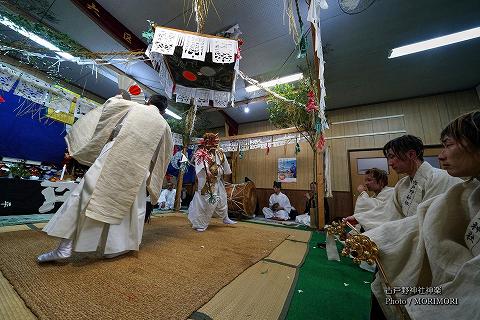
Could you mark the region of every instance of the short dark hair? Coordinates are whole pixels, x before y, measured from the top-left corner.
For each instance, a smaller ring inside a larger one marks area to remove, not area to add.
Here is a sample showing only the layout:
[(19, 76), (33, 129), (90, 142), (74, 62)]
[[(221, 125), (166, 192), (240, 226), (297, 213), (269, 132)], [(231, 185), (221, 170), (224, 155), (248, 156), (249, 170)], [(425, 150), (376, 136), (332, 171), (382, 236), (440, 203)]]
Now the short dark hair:
[(421, 139), (415, 136), (411, 135), (405, 135), (400, 137), (399, 137), (389, 141), (383, 148), (383, 152), (385, 157), (387, 157), (388, 151), (391, 150), (395, 156), (399, 157), (402, 160), (406, 158), (405, 155), (409, 150), (414, 150), (418, 159), (424, 162), (423, 155), (424, 151), (424, 147), (423, 143)]
[(122, 89), (121, 90), (120, 88), (119, 93), (122, 97), (125, 100), (129, 100), (130, 102), (131, 98), (130, 95), (126, 90)]
[(282, 189), (281, 188), (281, 182), (275, 181), (273, 183), (273, 187), (276, 188)]
[(364, 173), (367, 175), (372, 175), (372, 176), (376, 181), (380, 183), (384, 186), (387, 186), (388, 184), (388, 176), (386, 171), (376, 168), (371, 168)]
[(441, 132), (441, 140), (443, 141), (446, 137), (450, 137), (456, 141), (465, 148), (468, 152), (476, 152), (480, 151), (480, 111), (474, 111), (460, 116), (448, 124), (445, 129)]
[(158, 108), (161, 113), (164, 113), (168, 105), (166, 97), (158, 94), (153, 94), (155, 95), (150, 96), (147, 101), (147, 104), (154, 105)]

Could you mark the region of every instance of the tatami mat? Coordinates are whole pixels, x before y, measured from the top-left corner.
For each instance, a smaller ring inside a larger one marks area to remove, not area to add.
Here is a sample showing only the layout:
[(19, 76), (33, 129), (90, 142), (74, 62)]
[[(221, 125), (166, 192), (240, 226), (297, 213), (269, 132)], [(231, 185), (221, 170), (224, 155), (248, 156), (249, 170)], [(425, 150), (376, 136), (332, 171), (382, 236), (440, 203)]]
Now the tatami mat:
[(272, 263), (264, 261), (260, 261), (245, 271), (227, 286), (218, 292), (213, 299), (192, 315), (191, 319), (237, 319), (241, 320), (248, 319), (278, 319), (281, 313), (294, 280), (296, 269), (276, 263)]
[(3, 275), (0, 271), (0, 319), (5, 320), (24, 320), (37, 319), (34, 315), (26, 306), (23, 301), (18, 295), (6, 278), (5, 279)]
[[(294, 228), (281, 228), (282, 232), (287, 232), (285, 233), (291, 234), (290, 235), (288, 239), (298, 241), (304, 242), (308, 242), (310, 239), (311, 233), (310, 231), (293, 229)], [(274, 226), (266, 224), (261, 224), (245, 222), (240, 222), (240, 224), (245, 225), (253, 229), (272, 230), (272, 228), (279, 228), (278, 226)]]
[(265, 259), (270, 260), (289, 265), (293, 267), (298, 267), (302, 262), (307, 251), (307, 243), (285, 240)]
[[(239, 226), (254, 230), (262, 230), (279, 231), (289, 234), (288, 238), (279, 245), (268, 257), (254, 265), (241, 274), (237, 278), (222, 289), (206, 304), (191, 317), (197, 319), (278, 319), (281, 314), (291, 289), (294, 284), (295, 275), (307, 252), (307, 244), (311, 236), (311, 232), (289, 228), (282, 228), (261, 224), (239, 222)], [(26, 306), (5, 278), (0, 273), (0, 319), (37, 319)], [(0, 227), (0, 232), (6, 232), (31, 229), (25, 225)], [(160, 219), (173, 216), (185, 217), (184, 213), (171, 212), (153, 215), (151, 219)], [(40, 229), (46, 224), (36, 222), (35, 226)]]
[(30, 228), (28, 226), (24, 225), (14, 225), (12, 226), (6, 226), (0, 227), (0, 233), (3, 232), (21, 231), (22, 230), (30, 230)]

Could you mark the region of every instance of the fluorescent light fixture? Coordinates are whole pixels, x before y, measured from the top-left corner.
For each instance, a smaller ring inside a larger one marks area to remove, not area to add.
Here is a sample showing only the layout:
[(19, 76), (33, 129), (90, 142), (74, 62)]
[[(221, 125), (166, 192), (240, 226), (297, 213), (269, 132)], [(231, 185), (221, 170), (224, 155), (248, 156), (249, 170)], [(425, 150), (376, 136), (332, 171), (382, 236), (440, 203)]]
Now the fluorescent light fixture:
[(169, 115), (178, 120), (180, 120), (183, 118), (173, 112), (167, 108), (166, 110), (166, 114)]
[[(19, 26), (4, 16), (0, 15), (0, 23), (28, 38), (40, 45), (54, 52), (59, 56), (67, 60), (71, 61), (77, 59), (72, 55), (63, 51), (55, 45), (31, 32), (30, 32)], [(104, 67), (96, 67), (96, 68), (89, 64), (86, 66), (91, 69), (95, 72), (99, 73), (108, 79), (116, 83), (118, 82), (116, 74), (115, 76)], [(76, 61), (78, 64), (80, 62)]]
[[(263, 83), (259, 83), (264, 87), (271, 87), (279, 84), (283, 84), (292, 82), (297, 81), (303, 78), (303, 74), (301, 73), (296, 73), (298, 74), (294, 74), (276, 79), (272, 80)], [(255, 85), (252, 85), (245, 88), (246, 92), (253, 92), (259, 90), (261, 90), (261, 88)]]
[(248, 106), (247, 105), (244, 109), (245, 114), (246, 113), (249, 113), (250, 110)]
[[(67, 60), (75, 60), (75, 57), (68, 53), (63, 51), (55, 45), (31, 32), (27, 31), (23, 27), (19, 26), (4, 16), (0, 15), (0, 23), (28, 38), (40, 45), (54, 52), (59, 56)], [(118, 79), (116, 75), (112, 75), (108, 69), (101, 67), (97, 67), (96, 69), (92, 66), (88, 65), (92, 70), (101, 74), (116, 83), (118, 83)], [(166, 114), (171, 116), (176, 119), (181, 120), (182, 118), (167, 108), (166, 110)]]
[(480, 27), (471, 29), (439, 37), (396, 48), (392, 50), (388, 58), (394, 58), (410, 54), (428, 50), (472, 39), (480, 37)]
[(22, 27), (19, 26), (7, 18), (0, 15), (0, 23), (4, 25), (26, 37), (40, 45), (48, 49), (53, 51), (60, 56), (65, 59), (69, 60), (73, 60), (75, 57), (68, 53), (61, 51), (61, 49), (56, 46), (48, 41), (40, 37), (33, 33), (26, 30)]

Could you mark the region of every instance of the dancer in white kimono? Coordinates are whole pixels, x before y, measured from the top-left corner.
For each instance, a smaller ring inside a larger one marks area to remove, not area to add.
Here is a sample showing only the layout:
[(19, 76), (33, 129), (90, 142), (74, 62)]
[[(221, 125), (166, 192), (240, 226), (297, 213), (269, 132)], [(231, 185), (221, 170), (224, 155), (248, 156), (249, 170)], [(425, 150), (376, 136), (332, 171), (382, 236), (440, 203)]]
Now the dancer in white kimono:
[[(476, 111), (459, 117), (448, 125), (441, 133), (441, 140), (444, 147), (438, 158), (443, 166), (452, 176), (471, 178), (466, 181), (455, 185), (446, 192), (421, 204), (418, 208), (417, 215), (400, 221), (391, 222), (366, 233), (379, 247), (381, 260), (392, 286), (418, 288), (403, 295), (397, 293), (397, 298), (406, 300), (405, 307), (410, 319), (480, 319), (480, 305), (478, 301), (478, 293), (480, 289), (480, 118), (480, 112)], [(378, 275), (372, 288), (388, 319), (396, 319), (400, 316), (385, 303), (386, 297)], [(430, 288), (423, 292), (419, 287)]]
[(162, 190), (159, 200), (159, 206), (160, 210), (164, 211), (173, 210), (174, 208), (175, 199), (176, 193), (176, 189), (173, 188), (173, 183), (168, 181), (167, 185), (167, 189)]
[(289, 215), (292, 208), (289, 200), (287, 196), (281, 192), (281, 182), (274, 181), (273, 187), (274, 193), (270, 196), (269, 201), (269, 207), (263, 207), (262, 211), (266, 219), (285, 220), (289, 220)]
[[(60, 260), (70, 257), (73, 252), (95, 252), (101, 241), (105, 241), (104, 254), (108, 257), (116, 256), (132, 250), (138, 250), (142, 237), (146, 205), (145, 200), (147, 188), (151, 196), (152, 203), (157, 203), (158, 199), (155, 195), (159, 195), (173, 146), (170, 128), (162, 116), (167, 106), (166, 97), (155, 95), (148, 100), (147, 105), (125, 100), (120, 96), (111, 97), (102, 107), (95, 109), (76, 122), (66, 138), (70, 155), (81, 163), (91, 166), (75, 190), (43, 229), (48, 234), (62, 239), (58, 248), (50, 252), (41, 255), (36, 259), (40, 262)], [(107, 235), (106, 240), (101, 240), (102, 232)]]
[(222, 219), (224, 224), (235, 224), (236, 222), (229, 219), (228, 214), (227, 195), (223, 178), (223, 174), (227, 175), (232, 173), (228, 162), (222, 150), (218, 147), (219, 139), (217, 134), (210, 133), (206, 133), (203, 137), (201, 145), (195, 154), (195, 167), (198, 183), (198, 187), (189, 206), (188, 213), (188, 218), (191, 222), (194, 229), (201, 232), (206, 230), (213, 215)]
[[(365, 230), (369, 230), (380, 225), (383, 219), (376, 215), (384, 213), (385, 205), (390, 201), (394, 191), (394, 188), (388, 186), (388, 176), (386, 172), (380, 169), (373, 168), (366, 171), (364, 180), (365, 184), (361, 185), (357, 188), (359, 195), (355, 204), (354, 215), (346, 218), (347, 221), (354, 225), (359, 224)], [(366, 191), (373, 191), (374, 196), (370, 197)]]

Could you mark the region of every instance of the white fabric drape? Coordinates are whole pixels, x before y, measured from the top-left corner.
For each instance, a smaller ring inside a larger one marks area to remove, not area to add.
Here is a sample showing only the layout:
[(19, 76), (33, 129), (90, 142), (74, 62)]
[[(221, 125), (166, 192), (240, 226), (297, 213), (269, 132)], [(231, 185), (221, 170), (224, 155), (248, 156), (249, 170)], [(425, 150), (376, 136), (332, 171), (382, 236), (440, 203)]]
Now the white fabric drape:
[[(400, 298), (409, 299), (406, 308), (412, 319), (478, 319), (480, 315), (480, 307), (478, 303), (478, 291), (480, 287), (480, 261), (479, 254), (472, 245), (471, 241), (464, 239), (472, 230), (480, 235), (480, 230), (470, 228), (474, 222), (480, 218), (480, 183), (474, 179), (454, 186), (447, 192), (422, 203), (418, 208), (417, 214), (399, 221), (390, 222), (366, 233), (380, 247), (380, 258), (393, 286), (402, 287), (440, 287), (441, 294), (420, 294), (410, 293)], [(393, 319), (397, 318), (396, 314), (382, 303), (385, 297), (378, 275), (372, 288), (386, 314)], [(417, 300), (424, 298), (458, 299), (458, 305), (419, 305)]]
[[(107, 224), (90, 218), (85, 215), (85, 210), (98, 180), (106, 159), (114, 143), (113, 141), (105, 145), (100, 155), (87, 172), (84, 177), (66, 201), (43, 229), (48, 235), (73, 240), (73, 251), (80, 252), (93, 252), (97, 250), (103, 229)], [(138, 250), (142, 238), (146, 205), (145, 199), (146, 195), (146, 182), (149, 175), (147, 171), (138, 192), (135, 200), (129, 212), (125, 214), (120, 224), (114, 224), (110, 225), (104, 254), (111, 254), (131, 250)]]

